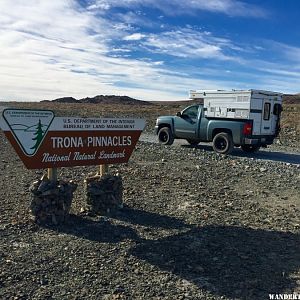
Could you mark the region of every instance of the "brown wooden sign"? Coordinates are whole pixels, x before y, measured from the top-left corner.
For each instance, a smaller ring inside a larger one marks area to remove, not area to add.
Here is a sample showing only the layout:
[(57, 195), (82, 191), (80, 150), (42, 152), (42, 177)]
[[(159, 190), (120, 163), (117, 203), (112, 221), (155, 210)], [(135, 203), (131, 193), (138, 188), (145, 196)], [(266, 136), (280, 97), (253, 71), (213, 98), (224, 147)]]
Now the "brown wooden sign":
[(48, 110), (31, 110), (5, 109), (0, 120), (0, 126), (20, 158), (28, 169), (52, 168), (91, 165), (126, 163), (130, 157), (145, 125), (145, 120), (122, 118), (117, 119), (111, 118), (97, 118), (55, 117), (53, 112)]

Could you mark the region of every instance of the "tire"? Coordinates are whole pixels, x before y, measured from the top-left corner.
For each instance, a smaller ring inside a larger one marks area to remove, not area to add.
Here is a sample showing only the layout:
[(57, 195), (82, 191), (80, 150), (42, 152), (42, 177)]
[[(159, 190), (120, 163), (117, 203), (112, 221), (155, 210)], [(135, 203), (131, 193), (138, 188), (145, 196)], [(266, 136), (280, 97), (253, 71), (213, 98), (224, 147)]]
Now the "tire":
[(166, 145), (172, 145), (174, 141), (174, 137), (170, 128), (168, 127), (164, 127), (160, 129), (158, 133), (158, 139), (161, 144)]
[(245, 152), (249, 153), (253, 153), (259, 150), (260, 149), (260, 145), (241, 145), (241, 149)]
[(186, 139), (186, 140), (190, 145), (195, 146), (199, 144), (200, 142), (200, 140)]
[(230, 154), (233, 149), (233, 140), (231, 135), (227, 133), (223, 132), (216, 134), (213, 139), (213, 148), (216, 153), (223, 154)]

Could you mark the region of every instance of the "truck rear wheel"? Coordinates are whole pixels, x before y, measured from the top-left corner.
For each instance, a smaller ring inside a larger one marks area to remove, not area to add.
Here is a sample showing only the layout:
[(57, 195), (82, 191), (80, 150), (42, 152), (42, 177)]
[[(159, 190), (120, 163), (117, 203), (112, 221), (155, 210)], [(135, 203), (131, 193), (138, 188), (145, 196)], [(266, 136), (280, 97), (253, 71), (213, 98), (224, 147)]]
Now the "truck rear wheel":
[(186, 139), (187, 142), (191, 145), (195, 146), (199, 144), (200, 142), (200, 140), (194, 139), (196, 140), (192, 139)]
[(241, 145), (241, 149), (246, 152), (249, 153), (253, 153), (259, 150), (260, 148), (260, 146), (258, 145)]
[(174, 141), (174, 137), (170, 128), (168, 127), (164, 127), (160, 129), (158, 133), (158, 139), (161, 144), (166, 145), (172, 145)]
[(230, 154), (233, 149), (233, 140), (231, 135), (227, 133), (223, 132), (222, 132), (215, 135), (213, 141), (213, 148), (216, 153), (225, 154)]

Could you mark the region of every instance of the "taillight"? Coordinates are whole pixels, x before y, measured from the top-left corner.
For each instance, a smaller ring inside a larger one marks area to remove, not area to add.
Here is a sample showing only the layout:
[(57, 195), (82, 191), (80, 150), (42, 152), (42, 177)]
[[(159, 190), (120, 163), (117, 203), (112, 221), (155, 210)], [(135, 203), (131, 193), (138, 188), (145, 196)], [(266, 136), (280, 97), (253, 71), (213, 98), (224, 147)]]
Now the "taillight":
[(246, 135), (251, 135), (252, 133), (252, 123), (250, 122), (248, 122), (244, 124), (243, 130), (243, 134)]

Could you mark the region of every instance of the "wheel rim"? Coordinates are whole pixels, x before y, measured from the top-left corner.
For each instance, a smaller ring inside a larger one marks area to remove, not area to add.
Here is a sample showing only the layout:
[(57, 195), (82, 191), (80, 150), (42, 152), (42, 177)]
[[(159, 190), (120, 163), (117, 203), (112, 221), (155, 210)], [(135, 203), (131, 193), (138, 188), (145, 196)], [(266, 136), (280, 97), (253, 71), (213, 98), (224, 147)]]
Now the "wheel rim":
[(220, 137), (221, 138), (217, 138), (215, 142), (215, 146), (218, 150), (222, 151), (226, 149), (227, 147), (227, 141), (225, 139)]
[(159, 136), (161, 142), (162, 141), (164, 143), (168, 141), (168, 134), (165, 132), (161, 132)]

